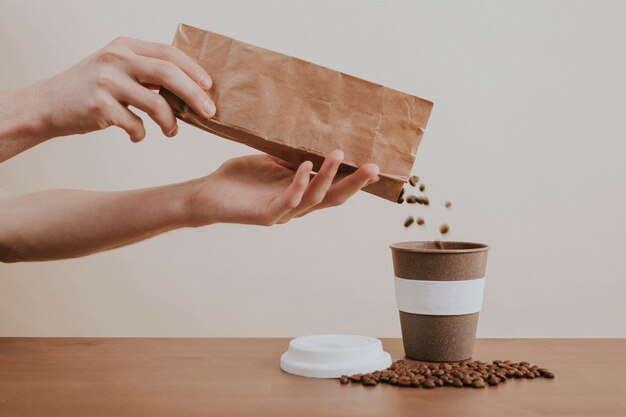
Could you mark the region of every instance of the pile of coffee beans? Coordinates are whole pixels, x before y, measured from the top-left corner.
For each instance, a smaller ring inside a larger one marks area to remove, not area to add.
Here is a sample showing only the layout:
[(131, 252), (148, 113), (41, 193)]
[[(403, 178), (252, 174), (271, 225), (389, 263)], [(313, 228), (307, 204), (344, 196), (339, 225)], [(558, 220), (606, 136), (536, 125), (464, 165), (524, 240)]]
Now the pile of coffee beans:
[[(418, 204), (428, 206), (430, 205), (430, 201), (428, 195), (418, 195), (410, 194), (405, 196), (405, 191), (403, 188), (397, 202), (400, 204), (404, 203), (411, 204)], [(411, 175), (408, 180), (408, 182), (412, 187), (416, 187), (421, 193), (425, 192), (426, 188), (425, 184), (420, 182), (419, 176)], [(417, 217), (416, 219), (412, 216), (408, 216), (404, 222), (404, 227), (406, 228), (410, 227), (414, 222), (419, 226), (424, 225), (426, 221), (421, 217)], [(450, 229), (449, 224), (444, 223), (439, 226), (439, 232), (443, 235), (447, 234)], [(452, 206), (451, 200), (444, 203), (445, 208), (450, 209)], [(437, 247), (443, 248), (443, 246), (437, 245)]]
[(399, 360), (392, 363), (390, 367), (384, 370), (365, 374), (344, 375), (339, 378), (341, 384), (353, 383), (368, 386), (374, 386), (383, 383), (404, 387), (423, 388), (429, 389), (443, 386), (481, 388), (498, 385), (510, 379), (525, 379), (544, 378), (552, 379), (556, 376), (547, 369), (532, 365), (527, 362), (517, 362), (496, 360), (491, 363), (479, 361), (465, 361), (457, 363), (428, 364), (422, 363), (411, 363), (404, 360)]

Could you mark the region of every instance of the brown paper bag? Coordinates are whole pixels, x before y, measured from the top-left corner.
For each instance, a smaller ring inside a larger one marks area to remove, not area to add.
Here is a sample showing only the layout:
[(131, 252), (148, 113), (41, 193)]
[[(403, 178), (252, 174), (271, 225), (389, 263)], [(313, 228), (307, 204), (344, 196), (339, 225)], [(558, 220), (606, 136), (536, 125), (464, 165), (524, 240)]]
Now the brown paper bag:
[(178, 29), (172, 44), (199, 62), (213, 78), (214, 84), (209, 94), (216, 104), (217, 112), (213, 119), (204, 119), (166, 89), (160, 92), (173, 108), (177, 118), (222, 137), (242, 143), (295, 164), (311, 159), (315, 170), (319, 169), (325, 155), (335, 149), (343, 150), (346, 157), (339, 171), (351, 172), (365, 163), (374, 162), (380, 167), (380, 181), (368, 186), (363, 190), (396, 202), (410, 173), (420, 141), (434, 103), (295, 58), (238, 41), (224, 36), (181, 24)]

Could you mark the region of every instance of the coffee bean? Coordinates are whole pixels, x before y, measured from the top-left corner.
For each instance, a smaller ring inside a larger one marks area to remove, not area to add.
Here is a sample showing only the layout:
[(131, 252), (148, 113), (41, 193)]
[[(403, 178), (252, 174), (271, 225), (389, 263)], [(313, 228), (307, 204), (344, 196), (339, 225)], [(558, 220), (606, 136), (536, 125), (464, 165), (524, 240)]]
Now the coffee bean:
[(492, 386), (498, 385), (500, 381), (498, 379), (496, 376), (492, 375), (487, 379), (487, 383)]
[(447, 234), (449, 231), (449, 225), (445, 223), (440, 225), (439, 230), (442, 235), (445, 234)]
[(426, 188), (426, 187), (424, 184), (420, 184), (419, 186), (419, 190), (422, 192), (424, 192)]
[(362, 374), (355, 374), (349, 377), (352, 382), (361, 382), (362, 376)]
[(454, 378), (452, 382), (452, 385), (455, 387), (463, 387), (464, 384), (463, 383), (459, 378)]
[(424, 225), (425, 222), (423, 218), (421, 217), (417, 217), (416, 222), (417, 225)]
[(350, 378), (346, 375), (342, 375), (339, 380), (341, 384), (348, 384), (350, 382)]
[(410, 204), (414, 204), (420, 201), (420, 200), (417, 196), (413, 195), (407, 195), (405, 199), (406, 203)]
[(451, 208), (452, 204), (451, 201), (446, 201), (445, 203), (445, 207), (447, 208)]
[(400, 377), (398, 380), (398, 385), (403, 386), (409, 386), (411, 385), (411, 381), (410, 378), (406, 377)]
[(439, 249), (444, 249), (444, 243), (438, 240), (434, 242), (436, 247)]
[(434, 380), (432, 379), (427, 379), (422, 383), (422, 387), (430, 389), (431, 388), (435, 388), (436, 386), (436, 384)]
[(413, 224), (414, 220), (413, 216), (409, 216), (405, 219), (404, 223), (404, 227), (407, 228)]
[(408, 181), (410, 185), (414, 187), (419, 181), (419, 177), (414, 175), (413, 175), (409, 177)]
[(546, 378), (552, 379), (555, 378), (555, 374), (551, 372), (548, 371), (543, 373), (543, 377)]
[(484, 388), (485, 386), (485, 384), (483, 380), (481, 379), (477, 379), (473, 381), (471, 386), (474, 388)]
[(377, 385), (377, 383), (374, 379), (370, 378), (364, 378), (362, 384), (365, 386), (373, 386)]

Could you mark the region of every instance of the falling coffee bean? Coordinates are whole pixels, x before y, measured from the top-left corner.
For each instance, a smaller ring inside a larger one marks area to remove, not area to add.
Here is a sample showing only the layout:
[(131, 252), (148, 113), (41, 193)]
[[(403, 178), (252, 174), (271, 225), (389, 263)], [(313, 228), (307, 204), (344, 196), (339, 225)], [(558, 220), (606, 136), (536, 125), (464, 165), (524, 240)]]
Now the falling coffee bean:
[(413, 224), (414, 220), (413, 216), (409, 216), (405, 219), (404, 223), (404, 227), (407, 228)]
[(419, 182), (419, 177), (417, 176), (413, 175), (409, 177), (408, 181), (411, 186), (415, 187), (418, 182)]
[(422, 217), (418, 217), (416, 220), (416, 224), (419, 225), (424, 225), (425, 222), (423, 218)]
[(419, 190), (422, 192), (424, 192), (426, 188), (426, 187), (424, 184), (420, 184), (419, 186)]
[(450, 229), (448, 224), (444, 223), (440, 225), (439, 230), (442, 235), (448, 233)]
[(445, 207), (447, 208), (451, 208), (452, 204), (451, 201), (446, 201), (445, 203)]
[(405, 201), (409, 204), (414, 204), (420, 201), (419, 197), (418, 197), (414, 195), (408, 195), (405, 199)]

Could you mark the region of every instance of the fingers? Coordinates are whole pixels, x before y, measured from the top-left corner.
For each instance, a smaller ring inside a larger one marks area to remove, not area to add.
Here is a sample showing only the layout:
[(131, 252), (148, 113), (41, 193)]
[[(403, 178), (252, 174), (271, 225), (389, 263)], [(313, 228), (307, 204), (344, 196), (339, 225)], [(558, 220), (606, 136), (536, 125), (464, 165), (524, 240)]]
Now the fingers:
[(118, 103), (114, 107), (113, 105), (110, 111), (110, 123), (121, 128), (127, 132), (132, 142), (139, 142), (145, 138), (146, 132), (142, 120), (131, 111), (122, 105)]
[(212, 80), (208, 73), (194, 60), (186, 54), (177, 48), (170, 45), (157, 43), (147, 42), (130, 38), (121, 38), (117, 40), (126, 45), (137, 54), (148, 57), (170, 62), (174, 64), (178, 67), (196, 83), (206, 90), (210, 89), (212, 85)]
[(358, 169), (353, 173), (338, 181), (331, 186), (322, 202), (298, 214), (296, 217), (301, 217), (315, 210), (340, 205), (345, 202), (362, 188), (378, 180), (379, 167), (374, 164), (365, 164)]
[(321, 203), (324, 199), (328, 190), (329, 190), (337, 173), (338, 168), (344, 159), (344, 153), (338, 149), (328, 154), (321, 167), (307, 188), (298, 206), (291, 210), (280, 221), (285, 222), (303, 212)]
[(310, 161), (304, 161), (298, 168), (291, 183), (286, 190), (275, 199), (270, 206), (267, 216), (266, 221), (267, 224), (273, 224), (291, 210), (300, 204), (300, 202), (308, 186), (311, 172), (313, 165)]
[(149, 57), (141, 56), (137, 56), (130, 64), (132, 67), (131, 71), (140, 83), (145, 84), (160, 85), (166, 88), (185, 102), (197, 113), (205, 118), (209, 118), (213, 117), (216, 111), (215, 105), (211, 100), (203, 89), (180, 68), (171, 62)]
[(178, 130), (176, 118), (171, 108), (162, 96), (138, 84), (127, 77), (120, 77), (112, 88), (111, 94), (119, 101), (123, 103), (137, 108), (143, 111), (160, 126), (165, 136), (170, 137), (174, 136)]

